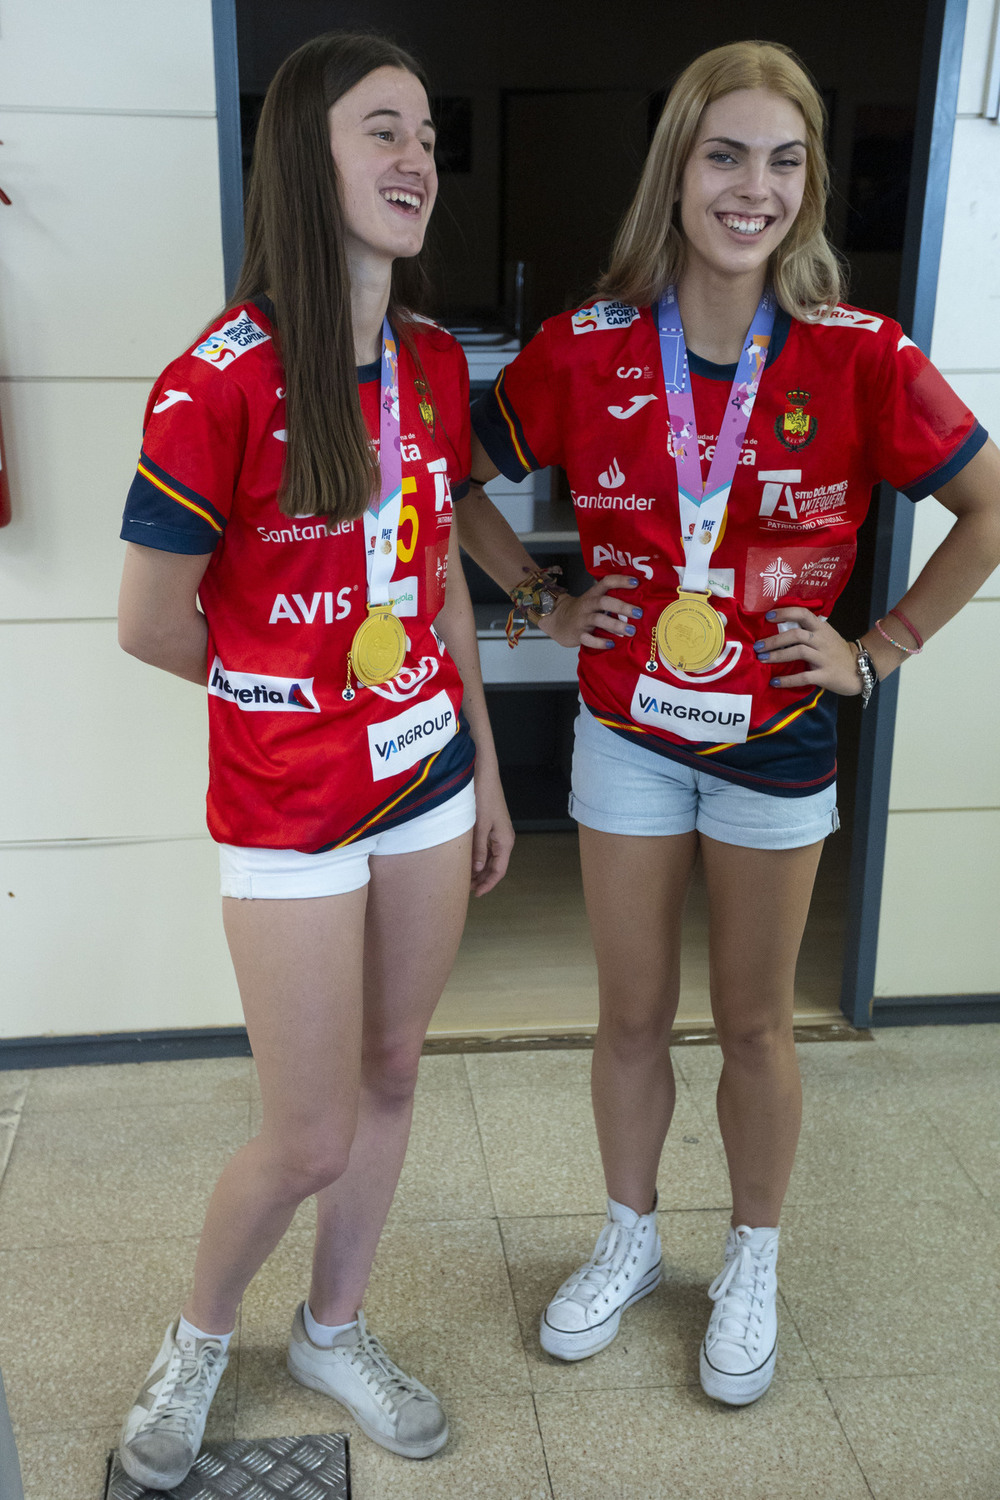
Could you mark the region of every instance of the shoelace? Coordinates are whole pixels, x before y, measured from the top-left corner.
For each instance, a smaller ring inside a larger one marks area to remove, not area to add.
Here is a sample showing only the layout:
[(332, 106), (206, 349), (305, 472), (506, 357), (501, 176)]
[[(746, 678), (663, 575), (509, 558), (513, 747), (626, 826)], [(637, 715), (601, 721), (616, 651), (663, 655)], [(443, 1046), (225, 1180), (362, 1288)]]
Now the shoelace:
[(708, 1337), (712, 1343), (721, 1339), (734, 1342), (746, 1342), (750, 1336), (752, 1326), (760, 1327), (763, 1322), (765, 1284), (771, 1253), (754, 1255), (749, 1244), (744, 1242), (709, 1287), (708, 1296), (718, 1304), (718, 1318), (713, 1317)]
[(568, 1279), (556, 1300), (563, 1301), (575, 1301), (586, 1307), (605, 1289), (609, 1281), (621, 1268), (625, 1261), (628, 1242), (628, 1233), (624, 1226), (614, 1221), (609, 1221), (600, 1232), (592, 1258)]
[(367, 1330), (363, 1314), (359, 1313), (358, 1322), (358, 1340), (356, 1346), (349, 1351), (349, 1361), (358, 1371), (367, 1386), (380, 1400), (384, 1400), (395, 1413), (405, 1401), (424, 1394), (421, 1384), (405, 1374), (389, 1357), (377, 1337)]
[(154, 1406), (147, 1421), (155, 1418), (158, 1430), (186, 1436), (191, 1425), (199, 1420), (202, 1406), (211, 1394), (212, 1375), (223, 1353), (222, 1344), (205, 1342), (193, 1354), (178, 1349), (179, 1363), (176, 1376), (170, 1385), (164, 1404)]

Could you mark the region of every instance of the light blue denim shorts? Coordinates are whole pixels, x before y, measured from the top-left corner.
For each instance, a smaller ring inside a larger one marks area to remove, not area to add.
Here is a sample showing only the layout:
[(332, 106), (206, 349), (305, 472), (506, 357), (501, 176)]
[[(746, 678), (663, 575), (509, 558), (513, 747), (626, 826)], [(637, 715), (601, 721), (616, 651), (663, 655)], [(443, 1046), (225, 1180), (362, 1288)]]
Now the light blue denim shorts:
[(368, 857), (420, 851), (450, 841), (475, 826), (475, 794), (472, 780), (444, 803), (398, 825), (344, 847), (320, 853), (305, 853), (295, 850), (219, 845), (222, 896), (240, 899), (304, 899), (344, 894), (366, 885), (370, 879)]
[(798, 848), (819, 841), (839, 827), (835, 783), (819, 792), (800, 797), (782, 797), (759, 792), (686, 765), (629, 740), (604, 726), (582, 705), (576, 724), (569, 812), (578, 823), (598, 831), (628, 835), (659, 836), (683, 834), (694, 830), (723, 843), (758, 849)]

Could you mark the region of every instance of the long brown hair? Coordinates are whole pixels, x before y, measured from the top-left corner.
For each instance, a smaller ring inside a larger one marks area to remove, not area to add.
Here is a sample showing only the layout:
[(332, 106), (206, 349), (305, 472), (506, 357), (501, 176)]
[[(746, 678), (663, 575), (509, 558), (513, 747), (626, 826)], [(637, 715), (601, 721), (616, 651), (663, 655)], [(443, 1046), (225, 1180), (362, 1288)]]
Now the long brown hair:
[(772, 255), (769, 273), (779, 302), (791, 316), (806, 321), (842, 298), (845, 271), (825, 235), (825, 214), (830, 179), (824, 145), (826, 113), (822, 98), (792, 50), (774, 42), (743, 41), (716, 48), (698, 57), (683, 71), (669, 94), (655, 132), (636, 194), (618, 233), (609, 268), (598, 284), (597, 293), (637, 305), (652, 303), (669, 284), (675, 284), (683, 270), (687, 247), (677, 208), (684, 170), (693, 150), (704, 108), (726, 94), (743, 89), (764, 89), (793, 103), (803, 115), (806, 131), (806, 182), (801, 206), (792, 228)]
[[(359, 405), (343, 215), (326, 111), (373, 70), (387, 66), (410, 72), (426, 87), (426, 79), (414, 58), (389, 40), (375, 34), (334, 32), (314, 37), (285, 59), (267, 91), (258, 126), (247, 204), (244, 259), (232, 300), (234, 305), (266, 294), (274, 305), (277, 342), (285, 377), (288, 440), (278, 504), (284, 514), (322, 514), (338, 522), (361, 516), (378, 484), (378, 465)], [(388, 312), (404, 341), (411, 312), (423, 302), (426, 278), (419, 256), (394, 262)]]

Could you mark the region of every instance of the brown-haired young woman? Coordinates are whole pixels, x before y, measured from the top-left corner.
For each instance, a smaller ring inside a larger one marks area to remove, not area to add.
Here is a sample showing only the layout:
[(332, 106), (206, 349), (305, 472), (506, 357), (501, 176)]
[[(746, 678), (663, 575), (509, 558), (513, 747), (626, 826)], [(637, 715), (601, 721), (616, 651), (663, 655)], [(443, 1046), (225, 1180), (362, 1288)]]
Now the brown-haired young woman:
[(311, 1290), (294, 1315), (288, 1363), (295, 1378), (343, 1403), (373, 1440), (407, 1457), (428, 1457), (447, 1440), (447, 1421), (433, 1393), (393, 1364), (358, 1312), (405, 1153), (422, 1040), (456, 953), (471, 885), (481, 895), (502, 877), (512, 841), (485, 710), (472, 613), (451, 527), (452, 504), (468, 483), (468, 380), (463, 353), (447, 333), (410, 312), (424, 234), (435, 199), (434, 134), (423, 77), (408, 54), (372, 35), (329, 34), (304, 45), (283, 64), (269, 90), (259, 126), (243, 269), (232, 304), (159, 379), (148, 404), (142, 455), (126, 508), (120, 638), (129, 652), (208, 688), (210, 725), (209, 830), (220, 845), (224, 921), (260, 1082), (262, 1128), (225, 1166), (209, 1205), (190, 1293), (126, 1419), (119, 1452), (128, 1474), (149, 1488), (173, 1489), (195, 1462), (243, 1292), (305, 1198), (315, 1194), (318, 1212)]
[[(541, 1341), (550, 1354), (570, 1361), (598, 1352), (615, 1337), (623, 1311), (658, 1285), (663, 1271), (655, 1215), (657, 1170), (675, 1099), (669, 1041), (678, 1003), (681, 912), (696, 853), (701, 853), (710, 901), (710, 995), (723, 1061), (717, 1101), (734, 1205), (699, 1367), (705, 1392), (731, 1405), (748, 1404), (767, 1390), (775, 1367), (777, 1226), (800, 1132), (801, 1092), (792, 1030), (794, 970), (824, 836), (835, 828), (835, 710), (838, 697), (863, 697), (949, 620), (1000, 561), (1000, 455), (973, 417), (895, 322), (840, 305), (841, 269), (823, 234), (827, 184), (821, 100), (802, 68), (784, 47), (747, 41), (708, 52), (687, 67), (667, 100), (638, 189), (593, 303), (549, 321), (474, 410), (473, 491), (458, 509), (462, 544), (561, 643), (582, 647), (571, 809), (578, 822), (587, 909), (598, 960), (601, 1010), (591, 1073), (594, 1109), (608, 1192), (608, 1218), (593, 1256), (564, 1282), (542, 1316)], [(873, 485), (884, 477), (915, 499), (933, 492), (957, 520), (894, 610), (851, 642), (827, 620), (848, 576)], [(566, 468), (587, 565), (600, 581), (578, 598), (555, 592), (479, 488), (500, 469), (513, 479), (548, 463)]]

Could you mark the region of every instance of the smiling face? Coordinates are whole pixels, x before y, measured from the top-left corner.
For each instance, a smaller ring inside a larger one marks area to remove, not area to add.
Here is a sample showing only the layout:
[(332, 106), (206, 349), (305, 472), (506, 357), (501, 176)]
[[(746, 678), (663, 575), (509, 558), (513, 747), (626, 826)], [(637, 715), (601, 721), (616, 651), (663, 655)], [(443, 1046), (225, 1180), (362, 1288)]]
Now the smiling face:
[(784, 97), (762, 89), (731, 91), (705, 108), (681, 182), (680, 219), (687, 246), (686, 270), (699, 268), (727, 278), (765, 278), (768, 259), (792, 228), (801, 204), (806, 180), (806, 126), (800, 109)]
[(347, 260), (356, 268), (364, 261), (390, 262), (394, 259), (419, 253), (438, 188), (433, 156), (434, 134), (425, 90), (416, 76), (402, 69), (388, 66), (376, 69), (347, 92), (328, 110), (331, 150), (340, 181), (340, 199), (346, 227)]

